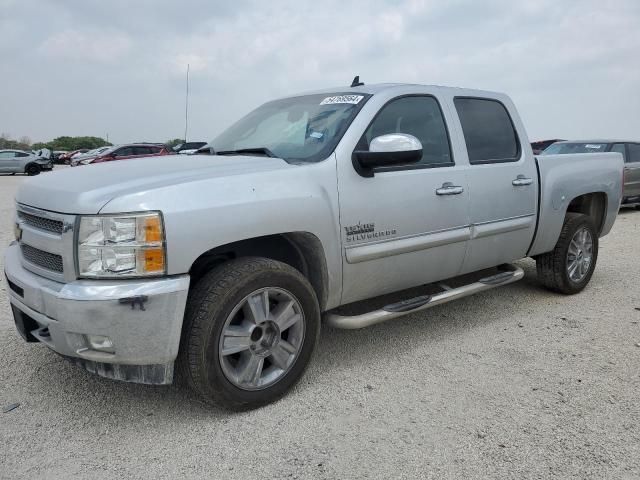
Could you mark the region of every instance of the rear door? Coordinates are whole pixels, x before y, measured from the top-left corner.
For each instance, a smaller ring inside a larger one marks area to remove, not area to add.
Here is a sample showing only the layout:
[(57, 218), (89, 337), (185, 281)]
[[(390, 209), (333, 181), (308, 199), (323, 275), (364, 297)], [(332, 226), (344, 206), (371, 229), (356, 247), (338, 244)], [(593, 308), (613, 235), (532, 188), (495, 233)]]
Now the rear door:
[(504, 102), (493, 98), (455, 97), (453, 103), (466, 144), (469, 164), (468, 177), (470, 201), (471, 240), (463, 268), (463, 272), (471, 272), (509, 262), (526, 256), (534, 234), (536, 224), (538, 181), (535, 161), (527, 139), (519, 139), (516, 127)]
[[(15, 152), (14, 163), (14, 168), (20, 171), (25, 171), (26, 165), (32, 161), (36, 159), (36, 158), (29, 154), (25, 152)], [(49, 168), (46, 166), (41, 164), (41, 168)]]
[(625, 179), (624, 196), (628, 198), (628, 201), (635, 202), (640, 202), (640, 143), (627, 143), (628, 154), (625, 165)]

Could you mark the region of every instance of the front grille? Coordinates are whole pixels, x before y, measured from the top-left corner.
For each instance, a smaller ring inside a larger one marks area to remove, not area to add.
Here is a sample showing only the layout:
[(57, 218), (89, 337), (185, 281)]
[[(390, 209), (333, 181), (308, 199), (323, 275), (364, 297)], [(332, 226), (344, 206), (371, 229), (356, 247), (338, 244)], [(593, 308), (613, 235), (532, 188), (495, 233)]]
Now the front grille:
[(63, 230), (63, 222), (59, 220), (55, 220), (30, 214), (20, 211), (18, 213), (19, 218), (23, 220), (26, 224), (38, 229), (47, 231), (59, 234), (62, 234)]
[(21, 249), (23, 257), (25, 260), (37, 266), (54, 272), (63, 273), (63, 261), (61, 256), (44, 251), (25, 244), (21, 244)]

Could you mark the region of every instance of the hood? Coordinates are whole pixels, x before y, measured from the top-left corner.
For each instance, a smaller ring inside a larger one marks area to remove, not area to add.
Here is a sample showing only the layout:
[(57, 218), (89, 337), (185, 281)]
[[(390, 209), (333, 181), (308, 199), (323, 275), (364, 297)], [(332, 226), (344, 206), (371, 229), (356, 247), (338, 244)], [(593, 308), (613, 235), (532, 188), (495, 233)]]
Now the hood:
[(211, 178), (217, 178), (256, 173), (296, 167), (287, 163), (281, 159), (258, 156), (167, 155), (161, 156), (115, 161), (63, 169), (29, 178), (21, 186), (16, 195), (16, 201), (22, 204), (51, 211), (70, 214), (96, 214), (111, 200), (123, 195), (143, 192), (172, 185)]

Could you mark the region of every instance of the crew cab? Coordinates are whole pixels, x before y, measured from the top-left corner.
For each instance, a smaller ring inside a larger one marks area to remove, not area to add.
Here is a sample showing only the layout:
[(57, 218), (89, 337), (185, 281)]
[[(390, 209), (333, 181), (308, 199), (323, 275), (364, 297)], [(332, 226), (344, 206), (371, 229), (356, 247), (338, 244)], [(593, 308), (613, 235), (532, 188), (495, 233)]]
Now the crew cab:
[(519, 115), (509, 97), (499, 93), (434, 86), (387, 84), (366, 86), (354, 81), (352, 86), (312, 92), (268, 102), (242, 118), (208, 144), (208, 155), (168, 156), (63, 171), (25, 181), (16, 195), (16, 239), (7, 250), (5, 264), (9, 297), (18, 331), (28, 342), (39, 342), (95, 373), (115, 379), (154, 384), (170, 384), (178, 373), (207, 401), (235, 409), (252, 408), (278, 399), (301, 378), (320, 335), (321, 319), (334, 328), (362, 328), (522, 279), (524, 271), (510, 262), (527, 257), (535, 258), (541, 284), (563, 294), (577, 294), (589, 283), (596, 264), (599, 239), (612, 229), (621, 201), (623, 161), (619, 153), (534, 157)]

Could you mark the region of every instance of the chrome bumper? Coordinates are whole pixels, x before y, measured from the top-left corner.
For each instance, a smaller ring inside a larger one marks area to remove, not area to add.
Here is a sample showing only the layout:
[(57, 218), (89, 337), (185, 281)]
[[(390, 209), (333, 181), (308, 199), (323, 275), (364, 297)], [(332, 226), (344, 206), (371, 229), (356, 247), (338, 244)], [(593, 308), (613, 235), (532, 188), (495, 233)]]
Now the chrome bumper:
[[(16, 243), (7, 248), (5, 259), (5, 274), (9, 282), (7, 289), (18, 328), (28, 341), (39, 341), (61, 355), (68, 357), (89, 370), (106, 377), (144, 383), (172, 383), (173, 364), (177, 356), (184, 312), (190, 280), (188, 274), (158, 279), (110, 281), (78, 280), (68, 283), (60, 283), (32, 273), (22, 266), (20, 248)], [(108, 337), (114, 345), (111, 352), (97, 350), (90, 345), (87, 335)]]

